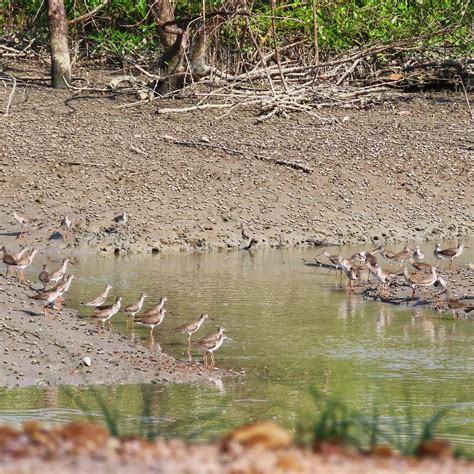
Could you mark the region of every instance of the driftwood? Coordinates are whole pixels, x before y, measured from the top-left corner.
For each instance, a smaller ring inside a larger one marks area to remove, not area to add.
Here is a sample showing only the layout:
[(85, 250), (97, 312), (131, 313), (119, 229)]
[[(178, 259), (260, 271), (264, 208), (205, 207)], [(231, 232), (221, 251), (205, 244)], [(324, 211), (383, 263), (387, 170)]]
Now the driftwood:
[(315, 266), (320, 268), (324, 268), (332, 270), (340, 270), (340, 267), (335, 265), (331, 263), (326, 263), (319, 261), (315, 256), (314, 261), (310, 261), (303, 259), (303, 261), (304, 265), (311, 266)]
[[(245, 151), (232, 148), (222, 145), (209, 143), (206, 141), (193, 141), (175, 140), (171, 139), (170, 141), (175, 144), (188, 147), (197, 148), (205, 148), (221, 150), (233, 155), (247, 156), (247, 152)], [(253, 155), (253, 158), (264, 162), (283, 166), (308, 173), (312, 172), (311, 168), (297, 161), (266, 157), (262, 155)]]

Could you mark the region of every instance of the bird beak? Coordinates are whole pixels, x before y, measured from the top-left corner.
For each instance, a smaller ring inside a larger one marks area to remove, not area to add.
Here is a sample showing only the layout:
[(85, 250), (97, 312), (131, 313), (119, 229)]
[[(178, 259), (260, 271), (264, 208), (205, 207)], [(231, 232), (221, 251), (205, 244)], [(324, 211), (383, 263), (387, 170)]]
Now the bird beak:
[(225, 340), (226, 339), (230, 341), (233, 341), (233, 339), (229, 338), (231, 337), (225, 336)]

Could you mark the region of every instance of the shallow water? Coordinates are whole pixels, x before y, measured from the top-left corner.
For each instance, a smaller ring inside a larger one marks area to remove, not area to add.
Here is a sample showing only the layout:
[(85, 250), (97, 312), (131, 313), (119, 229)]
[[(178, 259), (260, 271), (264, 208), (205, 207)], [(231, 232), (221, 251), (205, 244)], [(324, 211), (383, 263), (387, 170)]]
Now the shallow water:
[[(311, 259), (318, 253), (318, 248), (225, 253), (161, 255), (127, 258), (80, 258), (73, 270), (79, 279), (73, 285), (67, 302), (85, 315), (91, 310), (79, 308), (79, 302), (96, 295), (108, 281), (124, 296), (127, 304), (134, 302), (144, 290), (149, 296), (145, 307), (155, 305), (161, 296), (168, 296), (168, 311), (164, 324), (155, 330), (155, 339), (164, 351), (178, 358), (187, 358), (186, 336), (174, 332), (173, 328), (195, 319), (204, 311), (215, 319), (206, 322), (196, 336), (201, 337), (223, 324), (230, 338), (216, 354), (217, 366), (245, 371), (245, 375), (201, 385), (174, 384), (126, 385), (97, 389), (96, 396), (86, 389), (40, 388), (1, 390), (0, 421), (17, 422), (33, 418), (61, 422), (84, 416), (73, 400), (78, 394), (95, 419), (103, 419), (95, 398), (102, 397), (117, 414), (122, 431), (139, 429), (144, 397), (151, 402), (152, 411), (144, 422), (166, 436), (178, 435), (186, 438), (213, 439), (230, 427), (255, 419), (275, 419), (289, 426), (314, 407), (310, 387), (346, 403), (350, 408), (369, 415), (376, 408), (391, 434), (400, 426), (402, 438), (415, 430), (410, 425), (410, 416), (415, 423), (428, 419), (439, 409), (450, 409), (439, 428), (439, 433), (452, 439), (470, 454), (474, 454), (474, 323), (425, 310), (406, 310), (363, 300), (338, 288), (335, 273), (302, 265), (302, 258)], [(149, 331), (137, 326), (133, 337), (139, 343), (150, 345)], [(121, 314), (114, 323), (115, 330), (127, 331)], [(462, 261), (473, 261), (473, 249), (463, 255)], [(429, 262), (432, 247), (423, 245)], [(359, 249), (342, 249), (346, 255)]]

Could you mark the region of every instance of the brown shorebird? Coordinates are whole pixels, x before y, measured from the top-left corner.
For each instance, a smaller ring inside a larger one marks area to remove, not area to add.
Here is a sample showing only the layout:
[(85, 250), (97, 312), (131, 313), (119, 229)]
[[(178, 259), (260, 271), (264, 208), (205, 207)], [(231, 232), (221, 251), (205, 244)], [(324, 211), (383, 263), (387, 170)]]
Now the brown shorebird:
[(39, 293), (31, 297), (33, 299), (38, 300), (43, 302), (43, 313), (45, 317), (47, 316), (52, 319), (51, 313), (49, 311), (49, 306), (55, 303), (57, 299), (61, 297), (62, 293), (63, 293), (62, 288), (53, 291), (49, 291), (49, 290), (45, 292)]
[(94, 314), (89, 317), (97, 321), (102, 323), (102, 327), (105, 328), (105, 322), (109, 322), (109, 328), (112, 328), (111, 319), (120, 309), (121, 304), (123, 299), (122, 297), (117, 297), (115, 303), (109, 307), (103, 309), (97, 308)]
[(134, 304), (128, 306), (123, 309), (123, 312), (127, 313), (127, 328), (128, 326), (128, 320), (131, 316), (132, 326), (133, 328), (134, 319), (135, 315), (142, 309), (144, 301), (147, 296), (145, 293), (142, 293), (138, 301)]
[(161, 297), (158, 304), (154, 307), (150, 309), (140, 317), (142, 318), (145, 316), (153, 314), (157, 314), (163, 309), (166, 302), (168, 301), (166, 297)]
[[(341, 263), (343, 259), (341, 255), (332, 255), (328, 253), (330, 252), (324, 251), (322, 255), (326, 256), (331, 263), (335, 267), (336, 271), (336, 278), (338, 270), (340, 273), (341, 279), (342, 277), (343, 269), (341, 265)], [(317, 261), (317, 257), (315, 257), (316, 262)]]
[(416, 262), (421, 262), (425, 257), (424, 253), (423, 253), (418, 245), (414, 249), (412, 257)]
[(203, 313), (199, 318), (199, 319), (191, 323), (183, 325), (175, 329), (178, 332), (183, 333), (188, 335), (188, 347), (190, 350), (191, 344), (191, 336), (196, 333), (207, 318), (209, 317), (208, 314)]
[(395, 255), (397, 254), (392, 251), (388, 250), (387, 250), (382, 246), (381, 246), (373, 252), (378, 251), (382, 257), (388, 261), (390, 266), (392, 264), (392, 260)]
[(211, 356), (211, 368), (214, 368), (215, 364), (214, 352), (219, 349), (225, 339), (229, 339), (224, 333), (225, 329), (223, 327), (219, 327), (217, 332), (200, 340), (193, 343), (197, 348), (204, 352), (203, 358), (205, 366), (208, 367), (208, 354), (212, 355)]
[(368, 268), (370, 273), (371, 273), (375, 276), (379, 283), (379, 289), (378, 291), (381, 296), (385, 297), (389, 297), (389, 288), (390, 284), (396, 277), (396, 275), (392, 273), (388, 273), (384, 272), (378, 264), (372, 265), (368, 262)]
[(356, 254), (355, 254), (354, 258), (362, 261), (366, 266), (368, 271), (367, 276), (367, 283), (368, 281), (369, 283), (371, 274), (375, 274), (371, 271), (370, 267), (374, 268), (379, 265), (378, 264), (377, 260), (374, 254), (370, 252), (364, 251), (362, 251)]
[(114, 217), (113, 220), (117, 225), (123, 225), (127, 223), (129, 217), (126, 211), (123, 211), (122, 213)]
[(414, 273), (416, 274), (410, 274), (405, 266), (404, 268), (404, 276), (406, 281), (413, 291), (412, 298), (415, 298), (416, 287), (423, 287), (425, 291), (431, 286), (432, 286), (437, 282), (439, 278), (437, 274), (437, 269), (433, 266), (431, 272), (427, 277), (425, 274)]
[(53, 291), (58, 289), (62, 290), (62, 294), (60, 296), (57, 300), (56, 309), (61, 310), (63, 301), (63, 293), (67, 293), (68, 292), (71, 285), (72, 281), (75, 277), (74, 275), (67, 275), (69, 276), (64, 275), (62, 279), (53, 287)]
[(353, 289), (354, 285), (353, 286), (353, 282), (359, 280), (359, 277), (357, 271), (361, 269), (351, 263), (348, 259), (342, 259), (340, 263), (340, 266), (342, 270), (346, 275), (347, 279), (348, 279), (346, 287), (349, 291)]
[(23, 257), (16, 261), (16, 268), (20, 270), (19, 283), (24, 283), (25, 281), (24, 273), (24, 269), (28, 267), (32, 264), (34, 258), (38, 251), (37, 249), (33, 249), (31, 253), (27, 256)]
[(65, 230), (63, 236), (64, 240), (68, 240), (72, 235), (72, 223), (71, 219), (67, 216), (63, 216), (61, 219), (60, 224), (60, 228)]
[(142, 315), (137, 319), (136, 324), (144, 326), (150, 328), (150, 332), (152, 345), (154, 344), (154, 338), (153, 333), (154, 329), (162, 323), (164, 319), (167, 310), (163, 306), (157, 313), (155, 310), (156, 308), (147, 312)]
[(20, 215), (16, 212), (14, 210), (13, 215), (14, 218), (22, 227), (21, 231), (17, 237), (17, 239), (20, 239), (25, 237), (27, 233), (26, 229), (30, 222), (30, 221), (31, 220), (24, 216)]
[(10, 254), (5, 246), (3, 246), (1, 250), (2, 250), (3, 254), (2, 262), (6, 265), (7, 268), (5, 276), (8, 277), (9, 272), (11, 267), (16, 267), (17, 263), (17, 259), (11, 254)]
[(459, 257), (462, 253), (464, 248), (470, 248), (461, 243), (460, 242), (456, 248), (450, 248), (442, 250), (439, 243), (437, 243), (433, 252), (436, 259), (440, 260), (444, 263), (444, 260), (450, 260), (449, 266), (453, 271), (454, 269), (453, 259)]
[(107, 284), (104, 290), (100, 295), (93, 299), (87, 302), (83, 303), (80, 304), (84, 306), (95, 307), (97, 307), (95, 308), (102, 306), (105, 302), (107, 298), (109, 292), (112, 288), (112, 285), (108, 284)]
[(405, 262), (406, 261), (410, 258), (412, 250), (407, 246), (405, 246), (403, 251), (399, 252), (392, 256), (391, 260), (400, 263), (401, 266), (403, 266)]
[(412, 267), (421, 272), (431, 272), (432, 268), (432, 265), (419, 261), (417, 261), (413, 258), (411, 258), (408, 260)]
[(64, 276), (66, 272), (68, 263), (72, 263), (66, 258), (64, 259), (63, 259), (61, 267), (51, 272), (49, 275), (50, 282), (55, 284), (59, 282)]
[(43, 283), (43, 290), (45, 290), (47, 285), (50, 281), (50, 275), (47, 269), (47, 265), (45, 263), (42, 267), (42, 271), (40, 272), (38, 277), (39, 281)]
[(460, 298), (454, 298), (450, 297), (450, 291), (447, 289), (445, 289), (444, 292), (446, 296), (446, 303), (449, 309), (453, 310), (455, 317), (462, 311), (468, 313), (474, 310), (474, 303), (469, 304), (463, 303)]

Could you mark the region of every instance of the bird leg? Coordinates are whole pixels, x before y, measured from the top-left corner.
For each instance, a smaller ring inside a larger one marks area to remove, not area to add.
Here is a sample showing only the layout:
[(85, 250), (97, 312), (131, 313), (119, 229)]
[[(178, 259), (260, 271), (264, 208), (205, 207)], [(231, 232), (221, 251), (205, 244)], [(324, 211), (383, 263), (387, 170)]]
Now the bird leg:
[(213, 369), (215, 366), (215, 357), (213, 352), (211, 352), (211, 368)]
[(62, 307), (62, 304), (63, 300), (61, 296), (59, 296), (56, 301), (57, 305), (56, 303), (56, 309), (59, 311), (61, 311)]
[(204, 352), (203, 359), (204, 364), (207, 369), (208, 364), (207, 363), (207, 352), (208, 351)]

